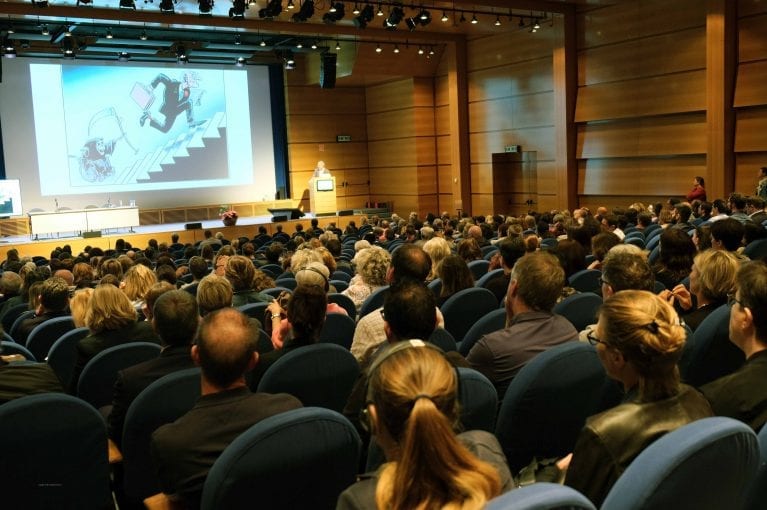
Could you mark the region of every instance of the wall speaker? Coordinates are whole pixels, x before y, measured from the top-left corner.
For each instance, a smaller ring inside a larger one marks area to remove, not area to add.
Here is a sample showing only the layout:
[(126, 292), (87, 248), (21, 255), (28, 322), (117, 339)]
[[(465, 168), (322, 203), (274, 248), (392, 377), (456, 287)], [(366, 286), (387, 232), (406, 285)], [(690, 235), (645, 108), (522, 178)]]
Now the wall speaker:
[(337, 55), (334, 53), (323, 53), (321, 56), (319, 81), (321, 88), (328, 89), (334, 88), (336, 80)]
[(349, 209), (345, 210), (339, 210), (338, 212), (338, 216), (348, 216), (353, 215), (353, 211), (352, 209)]
[(188, 223), (184, 226), (186, 230), (191, 230), (202, 229), (202, 223), (200, 222), (196, 222), (192, 223)]
[(288, 220), (288, 216), (286, 215), (276, 215), (271, 218), (271, 221), (274, 223), (287, 221)]
[(95, 231), (85, 231), (82, 233), (82, 237), (85, 238), (95, 238), (102, 237), (102, 233), (100, 229)]

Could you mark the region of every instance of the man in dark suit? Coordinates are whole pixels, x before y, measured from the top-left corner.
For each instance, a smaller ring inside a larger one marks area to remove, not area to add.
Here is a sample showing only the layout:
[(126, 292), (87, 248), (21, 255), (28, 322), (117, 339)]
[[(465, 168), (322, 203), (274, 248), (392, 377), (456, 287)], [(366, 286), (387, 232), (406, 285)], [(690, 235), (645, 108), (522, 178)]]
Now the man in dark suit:
[(765, 212), (765, 201), (761, 198), (757, 196), (752, 196), (747, 198), (747, 202), (746, 211), (753, 222), (754, 221), (757, 225), (761, 225), (767, 218), (767, 212)]
[(173, 423), (164, 425), (152, 433), (151, 452), (162, 492), (172, 501), (180, 503), (186, 508), (199, 507), (203, 486), (209, 470), (226, 447), (239, 435), (256, 423), (270, 416), (301, 407), (301, 401), (287, 394), (250, 393), (245, 380), (245, 373), (253, 369), (258, 361), (255, 337), (246, 316), (234, 308), (224, 308), (206, 315), (202, 320), (196, 342), (191, 351), (193, 360), (201, 366), (201, 397), (190, 411)]
[(4, 356), (0, 345), (0, 404), (28, 395), (52, 392), (63, 393), (63, 388), (57, 376), (48, 364), (26, 361), (20, 355), (12, 355)]
[(22, 321), (15, 335), (14, 340), (18, 343), (25, 345), (32, 330), (37, 326), (50, 319), (57, 317), (65, 316), (69, 314), (68, 306), (69, 302), (69, 286), (65, 280), (56, 276), (54, 276), (44, 281), (40, 290), (39, 303), (34, 316)]
[(159, 357), (130, 367), (119, 372), (115, 383), (112, 409), (108, 418), (109, 436), (119, 447), (121, 443), (124, 420), (131, 403), (144, 389), (157, 379), (176, 371), (194, 367), (190, 352), (192, 341), (195, 336), (199, 320), (198, 310), (196, 300), (190, 293), (179, 290), (163, 293), (154, 304), (152, 324), (153, 328), (160, 338), (163, 347)]

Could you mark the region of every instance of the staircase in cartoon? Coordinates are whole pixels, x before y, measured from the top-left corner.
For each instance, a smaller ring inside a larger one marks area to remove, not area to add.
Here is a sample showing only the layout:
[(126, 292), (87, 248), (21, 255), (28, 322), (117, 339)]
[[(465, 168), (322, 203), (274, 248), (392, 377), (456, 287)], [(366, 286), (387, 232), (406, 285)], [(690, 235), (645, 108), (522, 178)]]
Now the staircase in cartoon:
[(212, 118), (190, 129), (173, 140), (140, 158), (118, 175), (117, 180), (118, 184), (223, 179), (228, 178), (227, 158), (226, 118), (224, 112), (217, 112)]

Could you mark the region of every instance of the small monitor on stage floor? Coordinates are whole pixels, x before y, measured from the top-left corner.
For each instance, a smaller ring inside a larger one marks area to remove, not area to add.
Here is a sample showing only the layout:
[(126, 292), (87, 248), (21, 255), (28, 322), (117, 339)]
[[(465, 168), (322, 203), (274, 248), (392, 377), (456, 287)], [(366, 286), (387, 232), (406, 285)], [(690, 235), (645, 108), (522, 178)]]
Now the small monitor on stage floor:
[(267, 210), (275, 217), (282, 216), (286, 216), (286, 219), (299, 219), (305, 215), (300, 209), (296, 208), (271, 208)]

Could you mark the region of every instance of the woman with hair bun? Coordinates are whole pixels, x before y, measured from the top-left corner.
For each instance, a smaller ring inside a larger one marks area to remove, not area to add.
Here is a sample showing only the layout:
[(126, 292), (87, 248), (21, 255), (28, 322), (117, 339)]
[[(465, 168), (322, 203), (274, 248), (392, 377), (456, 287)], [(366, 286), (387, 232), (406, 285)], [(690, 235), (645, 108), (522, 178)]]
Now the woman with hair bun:
[(367, 403), (362, 415), (375, 439), (384, 451), (387, 461), (377, 472), (348, 488), (339, 498), (337, 509), (390, 509), (394, 510), (427, 509), (483, 509), (486, 502), (511, 487), (513, 483), (501, 448), (494, 436), (486, 431), (471, 431), (456, 435), (453, 428), (458, 421), (457, 373), (438, 348), (418, 340), (398, 342), (378, 355), (368, 371)]
[(680, 324), (677, 314), (669, 303), (649, 292), (628, 290), (617, 293), (602, 305), (595, 332), (588, 335), (609, 377), (622, 383), (626, 395), (624, 403), (588, 419), (578, 438), (573, 453), (558, 464), (561, 469), (570, 464), (564, 482), (586, 495), (596, 506), (600, 506), (613, 484), (635, 457), (659, 437), (682, 426), (699, 419), (712, 416), (710, 405), (701, 394), (691, 387), (681, 384), (677, 364), (685, 343), (686, 331)]

